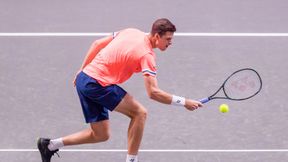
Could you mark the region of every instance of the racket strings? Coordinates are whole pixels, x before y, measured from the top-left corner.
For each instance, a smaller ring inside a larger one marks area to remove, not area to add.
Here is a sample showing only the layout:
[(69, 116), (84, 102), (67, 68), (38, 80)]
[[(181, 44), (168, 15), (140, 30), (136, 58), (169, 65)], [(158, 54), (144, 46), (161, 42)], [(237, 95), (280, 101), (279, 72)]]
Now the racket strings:
[(251, 70), (244, 70), (233, 74), (227, 79), (224, 85), (224, 92), (226, 96), (232, 99), (238, 100), (245, 99), (252, 97), (257, 94), (260, 90), (262, 86), (262, 82), (260, 77), (255, 71)]

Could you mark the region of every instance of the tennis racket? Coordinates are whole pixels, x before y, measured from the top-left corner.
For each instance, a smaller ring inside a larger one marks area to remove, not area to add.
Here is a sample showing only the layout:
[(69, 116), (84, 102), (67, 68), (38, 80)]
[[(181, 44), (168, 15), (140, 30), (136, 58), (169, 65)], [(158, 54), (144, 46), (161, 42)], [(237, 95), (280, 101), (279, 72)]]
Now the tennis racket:
[[(245, 68), (236, 71), (229, 76), (220, 87), (214, 94), (208, 97), (201, 99), (200, 102), (204, 104), (214, 99), (224, 99), (233, 100), (237, 101), (246, 100), (254, 96), (260, 92), (262, 88), (262, 80), (260, 76), (256, 70), (249, 68)], [(218, 94), (221, 90), (223, 91), (223, 95)]]

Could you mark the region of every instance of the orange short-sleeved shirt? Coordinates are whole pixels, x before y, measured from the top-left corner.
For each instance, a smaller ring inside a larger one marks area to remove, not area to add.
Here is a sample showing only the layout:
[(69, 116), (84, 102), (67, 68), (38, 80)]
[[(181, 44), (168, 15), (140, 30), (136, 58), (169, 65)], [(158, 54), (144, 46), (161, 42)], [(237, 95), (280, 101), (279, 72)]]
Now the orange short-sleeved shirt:
[(124, 82), (131, 77), (133, 73), (141, 72), (146, 75), (156, 76), (156, 63), (155, 61), (156, 57), (149, 40), (146, 34), (140, 30), (131, 28), (120, 31), (108, 45), (98, 53), (94, 59), (83, 69), (83, 72), (95, 79), (103, 86), (114, 84), (119, 84)]

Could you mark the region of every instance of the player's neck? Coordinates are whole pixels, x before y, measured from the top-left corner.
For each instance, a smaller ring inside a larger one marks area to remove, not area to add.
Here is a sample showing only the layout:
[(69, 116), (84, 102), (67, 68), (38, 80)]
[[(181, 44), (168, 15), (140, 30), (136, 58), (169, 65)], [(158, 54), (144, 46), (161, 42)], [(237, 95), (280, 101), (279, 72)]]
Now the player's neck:
[(149, 33), (148, 38), (149, 40), (152, 47), (152, 48), (156, 48), (156, 39), (150, 34)]

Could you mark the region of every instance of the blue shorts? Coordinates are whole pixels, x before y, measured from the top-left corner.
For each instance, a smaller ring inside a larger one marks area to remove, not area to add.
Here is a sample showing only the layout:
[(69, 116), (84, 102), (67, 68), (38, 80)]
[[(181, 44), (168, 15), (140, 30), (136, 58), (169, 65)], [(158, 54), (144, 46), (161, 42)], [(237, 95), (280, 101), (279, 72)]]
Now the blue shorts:
[(77, 77), (76, 82), (76, 87), (81, 104), (86, 123), (89, 123), (96, 122), (109, 119), (109, 117), (108, 110), (113, 111), (121, 101), (123, 99), (127, 92), (123, 89), (120, 87), (116, 85), (112, 85), (104, 87), (99, 84), (94, 78), (92, 78), (83, 72), (80, 72)]

